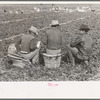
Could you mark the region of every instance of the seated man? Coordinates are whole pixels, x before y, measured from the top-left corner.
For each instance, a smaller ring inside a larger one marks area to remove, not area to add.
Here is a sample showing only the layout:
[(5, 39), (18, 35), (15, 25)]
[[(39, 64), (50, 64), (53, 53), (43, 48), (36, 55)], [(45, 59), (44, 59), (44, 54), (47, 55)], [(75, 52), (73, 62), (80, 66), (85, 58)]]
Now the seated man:
[[(60, 30), (60, 26), (58, 20), (53, 20), (50, 26), (52, 27), (46, 29), (45, 32), (45, 37), (42, 42), (45, 46), (46, 51), (47, 52), (43, 54), (45, 58), (44, 59), (45, 65), (50, 68), (55, 68), (60, 66), (61, 58), (61, 53), (62, 39), (62, 34)], [(48, 59), (49, 58), (51, 59)]]
[(91, 37), (88, 33), (89, 29), (90, 30), (87, 25), (83, 24), (81, 25), (79, 31), (80, 29), (80, 34), (79, 32), (80, 36), (77, 37), (74, 42), (73, 42), (68, 46), (70, 62), (74, 63), (73, 64), (74, 67), (75, 65), (75, 59), (76, 59), (80, 62), (84, 62), (87, 66), (88, 64), (88, 62), (92, 53), (92, 47), (93, 41)]
[(38, 41), (38, 35), (37, 37), (38, 33), (38, 32), (37, 28), (36, 28), (32, 26), (29, 30), (27, 34), (23, 34), (19, 40), (15, 43), (15, 46), (18, 52), (18, 53), (20, 56), (21, 57), (25, 59), (26, 59), (30, 60), (33, 64), (39, 61), (39, 55), (40, 45), (40, 41)]
[(61, 31), (59, 30), (60, 26), (58, 20), (53, 20), (51, 24), (51, 28), (46, 30), (47, 39), (46, 40), (46, 46), (47, 50), (46, 48), (46, 53), (53, 55), (60, 54), (61, 53), (62, 39)]

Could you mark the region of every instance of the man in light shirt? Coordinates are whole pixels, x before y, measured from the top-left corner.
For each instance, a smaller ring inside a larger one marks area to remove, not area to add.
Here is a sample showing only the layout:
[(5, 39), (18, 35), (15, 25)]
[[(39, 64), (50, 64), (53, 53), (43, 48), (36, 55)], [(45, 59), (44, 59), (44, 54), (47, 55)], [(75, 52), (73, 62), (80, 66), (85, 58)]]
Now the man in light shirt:
[(30, 60), (33, 64), (38, 62), (39, 60), (39, 55), (40, 45), (40, 41), (38, 39), (38, 29), (33, 26), (29, 29), (29, 30), (27, 34), (23, 34), (19, 40), (15, 43), (15, 46), (17, 50), (20, 55), (21, 58), (22, 56), (22, 58)]

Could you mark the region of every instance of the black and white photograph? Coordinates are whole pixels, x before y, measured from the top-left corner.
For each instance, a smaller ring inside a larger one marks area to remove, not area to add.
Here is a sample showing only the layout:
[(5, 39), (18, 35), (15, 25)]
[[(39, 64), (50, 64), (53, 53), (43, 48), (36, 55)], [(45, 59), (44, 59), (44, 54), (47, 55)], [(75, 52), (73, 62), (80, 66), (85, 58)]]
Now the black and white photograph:
[[(63, 81), (100, 81), (100, 3), (84, 3), (79, 2), (75, 3), (67, 3), (69, 2), (61, 3), (44, 3), (40, 2), (42, 3), (19, 4), (13, 3), (9, 4), (0, 4), (0, 81), (3, 82), (25, 82), (29, 81), (34, 82), (44, 81), (44, 82), (48, 81), (50, 82), (54, 81), (58, 82)], [(51, 83), (48, 85), (52, 85)]]

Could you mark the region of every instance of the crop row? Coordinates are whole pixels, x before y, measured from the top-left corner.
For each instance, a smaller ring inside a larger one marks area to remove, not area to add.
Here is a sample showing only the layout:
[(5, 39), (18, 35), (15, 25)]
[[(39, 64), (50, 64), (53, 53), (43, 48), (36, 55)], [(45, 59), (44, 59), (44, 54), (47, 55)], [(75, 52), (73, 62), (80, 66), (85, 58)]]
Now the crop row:
[[(70, 23), (62, 25), (61, 26), (60, 31), (61, 29), (63, 39), (63, 43), (64, 45), (68, 43), (74, 38), (78, 35), (74, 33), (76, 33), (80, 31), (78, 30), (80, 25), (83, 23), (84, 23), (88, 24), (91, 29), (90, 31), (90, 35), (91, 35), (94, 41), (94, 50), (97, 54), (97, 50), (99, 53), (99, 47), (100, 49), (99, 45), (100, 39), (99, 40), (100, 36), (99, 34), (100, 32), (100, 26), (99, 28), (100, 24), (99, 22), (100, 18), (100, 15), (96, 16), (93, 16), (89, 18), (87, 18), (77, 21), (73, 21)], [(17, 38), (13, 39), (3, 40), (4, 41), (0, 42), (0, 57), (2, 57), (7, 54), (7, 49), (10, 43), (12, 43), (16, 41), (18, 39)], [(26, 29), (23, 25), (22, 27), (23, 22), (21, 25), (21, 29), (19, 26), (19, 30), (17, 26), (16, 31), (17, 31), (16, 34), (13, 35), (15, 35), (19, 34), (20, 33), (18, 32), (23, 33), (28, 30), (27, 29), (27, 28)], [(47, 24), (49, 23), (44, 24), (46, 23), (42, 23), (44, 19), (40, 20), (42, 24), (37, 23), (34, 25), (38, 25), (38, 28), (46, 27), (44, 26)], [(44, 35), (45, 31), (43, 30), (41, 30), (40, 32), (41, 38), (42, 36), (41, 40), (45, 39), (45, 33)], [(28, 27), (32, 25), (32, 24), (31, 20), (29, 25), (29, 23), (30, 22), (26, 20), (26, 23), (28, 23), (27, 26)], [(14, 31), (15, 33), (15, 30), (13, 30), (13, 32), (9, 34), (5, 34), (10, 36), (12, 33), (12, 36)], [(63, 49), (64, 52), (66, 49)], [(41, 27), (39, 26), (40, 24), (41, 26)], [(15, 23), (14, 25), (16, 25)], [(12, 26), (13, 28), (13, 25)], [(9, 30), (10, 32), (10, 29)]]

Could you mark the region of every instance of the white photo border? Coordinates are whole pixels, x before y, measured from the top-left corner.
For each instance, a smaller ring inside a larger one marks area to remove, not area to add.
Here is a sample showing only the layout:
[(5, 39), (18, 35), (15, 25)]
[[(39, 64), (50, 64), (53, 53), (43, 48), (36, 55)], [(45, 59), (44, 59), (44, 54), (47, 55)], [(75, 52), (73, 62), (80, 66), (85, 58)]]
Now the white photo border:
[[(42, 82), (38, 81), (40, 82), (0, 82), (0, 98), (11, 98), (15, 99), (20, 98), (30, 98), (28, 99), (35, 98), (42, 99), (47, 98), (51, 99), (52, 98), (65, 98), (76, 99), (74, 98), (79, 99), (77, 98), (86, 99), (84, 98), (89, 99), (87, 98), (92, 99), (90, 98), (95, 99), (99, 99), (100, 97), (100, 83), (99, 81), (93, 82), (95, 81), (81, 82), (68, 81), (53, 82), (48, 81), (46, 82)], [(74, 3), (74, 4), (83, 3), (100, 4), (100, 2), (98, 1), (94, 2), (94, 1), (85, 2), (87, 1), (79, 1), (75, 2), (71, 1), (73, 2), (63, 1), (64, 2), (58, 1), (52, 1), (54, 2), (46, 1), (20, 1), (22, 2), (18, 1), (1, 1), (0, 4), (36, 4), (34, 3), (38, 4), (40, 3), (47, 4), (54, 3), (61, 4), (65, 4), (65, 3), (69, 4)], [(59, 84), (56, 86), (52, 86), (54, 87), (47, 85), (50, 83), (55, 84)]]

